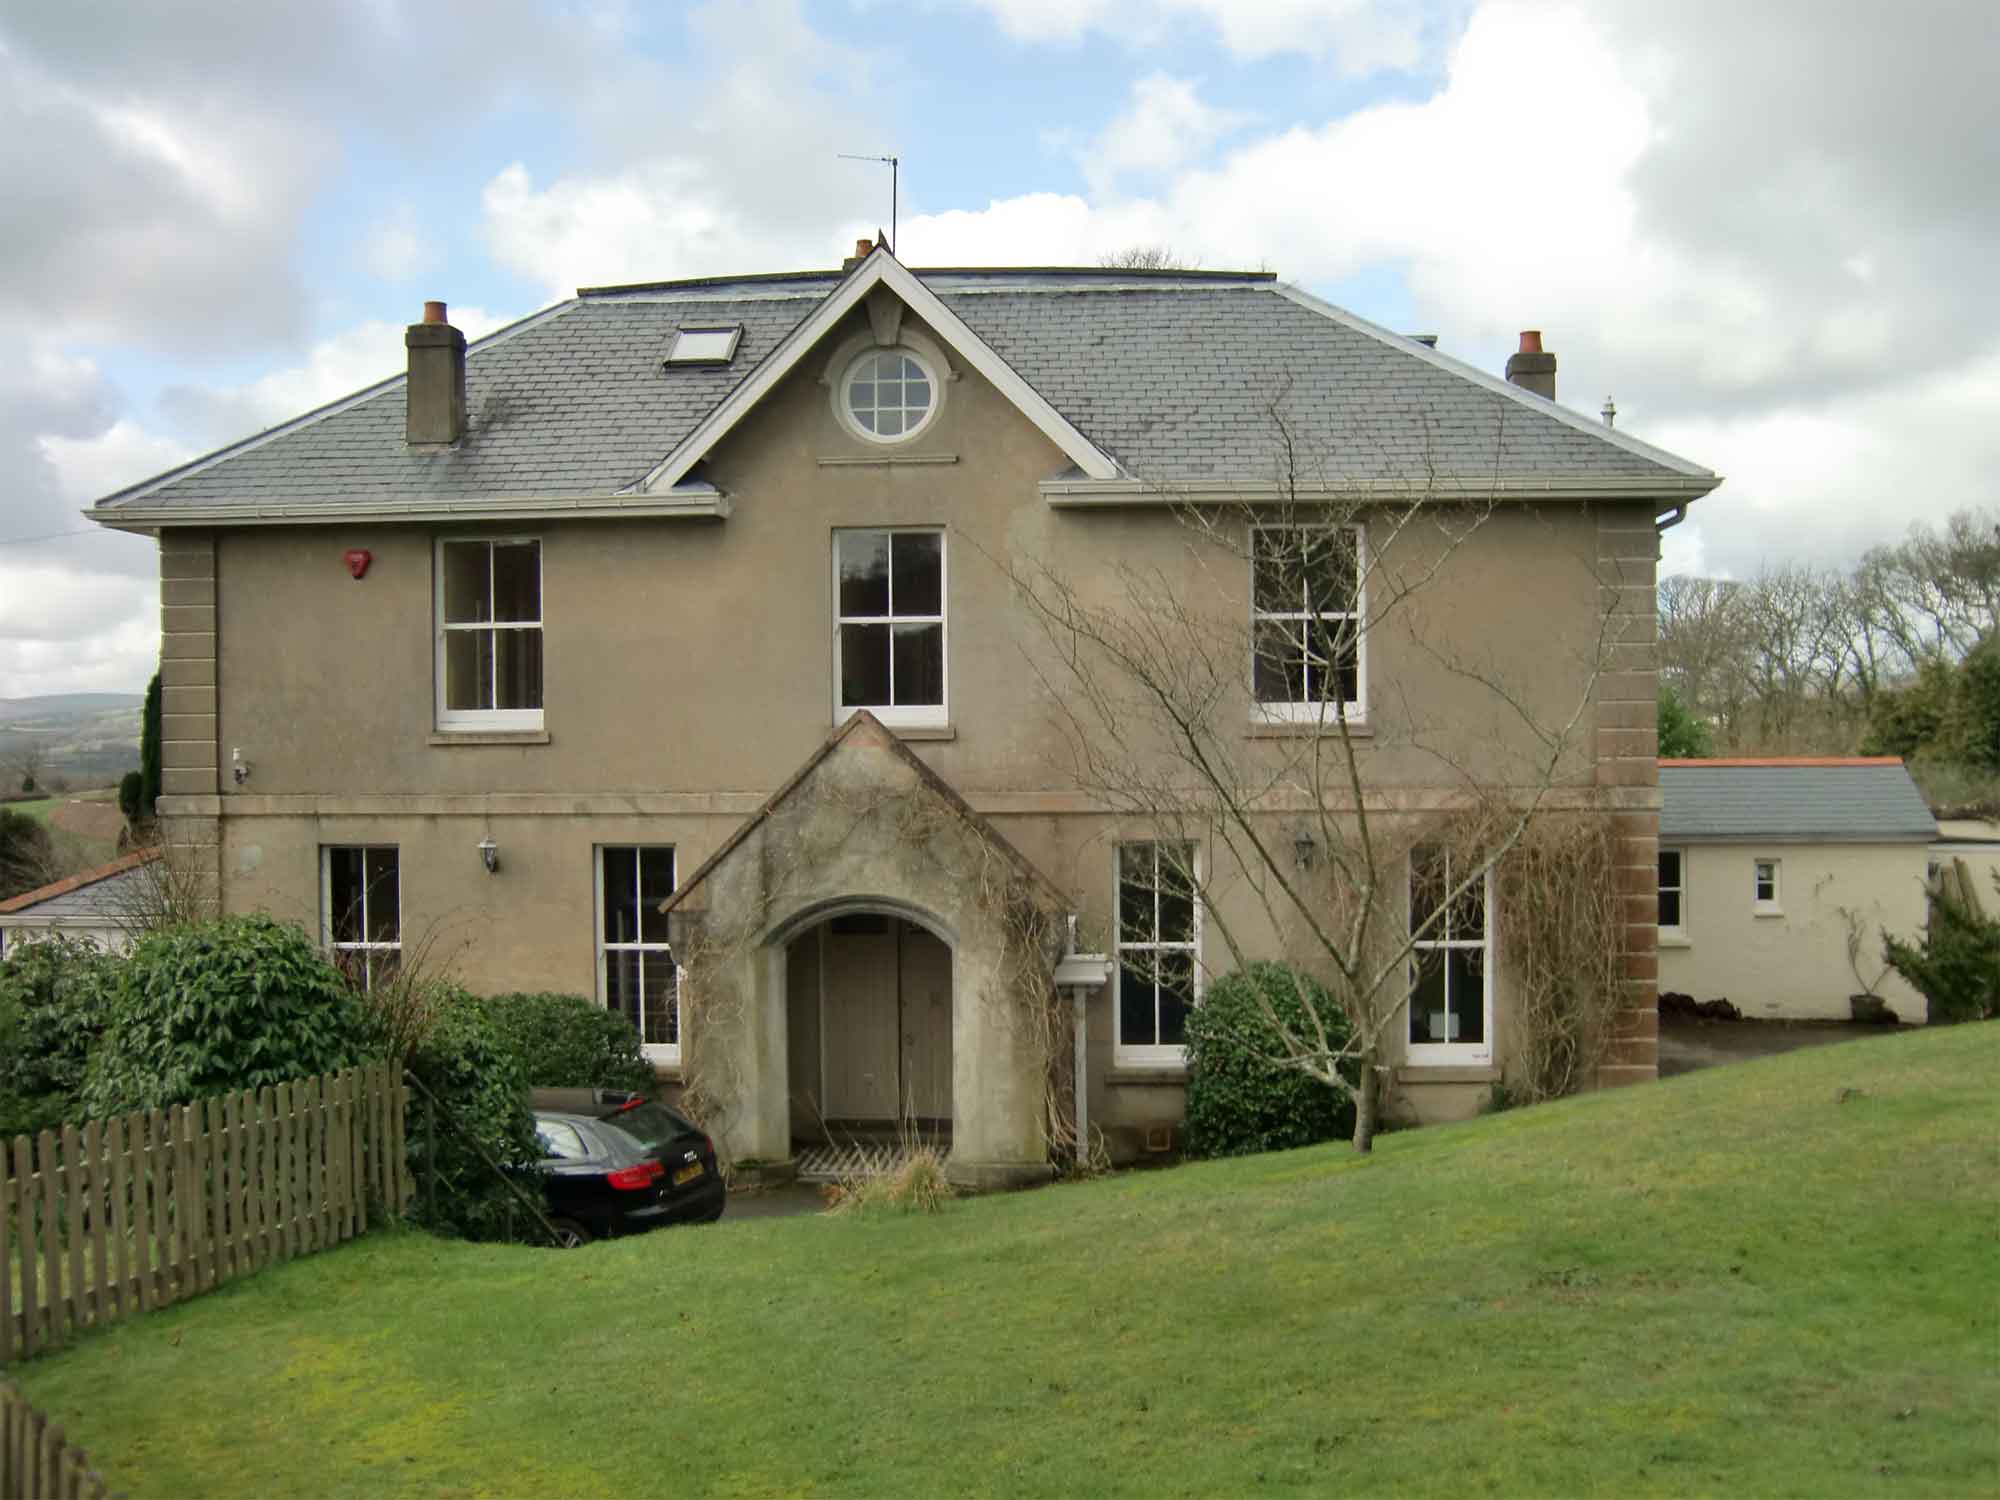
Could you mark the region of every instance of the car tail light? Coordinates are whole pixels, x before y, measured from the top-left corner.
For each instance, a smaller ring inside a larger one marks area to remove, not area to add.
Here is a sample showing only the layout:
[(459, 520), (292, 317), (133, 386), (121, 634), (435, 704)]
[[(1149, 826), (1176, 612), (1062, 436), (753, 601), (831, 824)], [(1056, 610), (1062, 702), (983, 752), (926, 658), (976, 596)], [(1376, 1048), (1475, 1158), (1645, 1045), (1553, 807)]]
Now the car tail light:
[(613, 1188), (623, 1190), (636, 1190), (643, 1189), (658, 1181), (664, 1174), (665, 1166), (659, 1160), (649, 1160), (637, 1165), (613, 1171), (608, 1176), (608, 1182)]
[(705, 1151), (710, 1158), (714, 1158), (716, 1154), (714, 1144), (711, 1137), (705, 1133), (701, 1136)]

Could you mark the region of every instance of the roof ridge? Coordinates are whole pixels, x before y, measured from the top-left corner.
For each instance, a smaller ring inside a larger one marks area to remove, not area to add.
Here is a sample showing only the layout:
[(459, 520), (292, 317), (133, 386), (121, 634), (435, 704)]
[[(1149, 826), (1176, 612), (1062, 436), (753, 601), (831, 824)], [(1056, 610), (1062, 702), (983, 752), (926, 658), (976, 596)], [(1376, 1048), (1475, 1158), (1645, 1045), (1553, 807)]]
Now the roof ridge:
[(1904, 766), (1904, 761), (1899, 756), (1779, 756), (1764, 757), (1661, 758), (1658, 763), (1663, 768), (1728, 768), (1795, 767), (1830, 768), (1881, 766)]
[(131, 852), (105, 865), (73, 875), (0, 902), (0, 915), (14, 914), (45, 902), (101, 882), (140, 866), (158, 857), (163, 851), (158, 845)]
[(1722, 477), (1680, 456), (1598, 422), (1486, 370), (1393, 331), (1304, 291), (1292, 283), (1278, 283), (1270, 289), (1274, 294), (1444, 370), (1459, 375), (1592, 437), (1677, 473), (1693, 477), (1713, 478), (1719, 486)]

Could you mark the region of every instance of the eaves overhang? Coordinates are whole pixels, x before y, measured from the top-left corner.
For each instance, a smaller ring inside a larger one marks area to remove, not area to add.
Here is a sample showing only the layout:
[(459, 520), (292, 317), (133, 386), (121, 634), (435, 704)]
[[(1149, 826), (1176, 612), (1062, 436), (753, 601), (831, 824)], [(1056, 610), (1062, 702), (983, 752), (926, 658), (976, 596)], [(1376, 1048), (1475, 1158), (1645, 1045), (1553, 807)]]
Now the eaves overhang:
[(1489, 499), (1529, 501), (1649, 500), (1683, 504), (1708, 494), (1722, 483), (1722, 475), (1662, 475), (1586, 475), (1456, 478), (1435, 477), (1406, 483), (1372, 480), (1343, 484), (1284, 484), (1268, 480), (1207, 480), (1182, 484), (1131, 479), (1099, 479), (1066, 476), (1041, 480), (1038, 491), (1051, 507), (1077, 509), (1198, 504), (1408, 504), (1427, 500), (1442, 504), (1477, 502)]
[(732, 512), (728, 495), (705, 484), (661, 493), (569, 496), (487, 496), (467, 499), (411, 498), (392, 500), (342, 500), (262, 504), (138, 506), (131, 504), (85, 510), (83, 516), (108, 528), (146, 534), (179, 527), (300, 526), (359, 521), (408, 524), (600, 519), (726, 519)]

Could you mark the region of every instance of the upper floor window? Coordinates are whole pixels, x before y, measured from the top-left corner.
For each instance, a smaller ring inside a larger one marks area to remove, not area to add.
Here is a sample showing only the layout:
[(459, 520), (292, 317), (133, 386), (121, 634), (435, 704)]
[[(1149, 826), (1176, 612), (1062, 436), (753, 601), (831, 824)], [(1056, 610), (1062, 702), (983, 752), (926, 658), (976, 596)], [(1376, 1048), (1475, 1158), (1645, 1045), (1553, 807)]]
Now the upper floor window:
[(1411, 992), (1409, 1003), (1408, 1059), (1411, 1063), (1482, 1064), (1491, 1062), (1493, 954), (1489, 913), (1492, 883), (1491, 870), (1467, 883), (1462, 858), (1440, 847), (1419, 847), (1410, 856)]
[(392, 976), (400, 965), (401, 933), (399, 850), (391, 846), (325, 846), (321, 848), (321, 894), (322, 940), (332, 953), (336, 965), (365, 990)]
[(913, 350), (900, 348), (865, 352), (848, 366), (836, 390), (837, 408), (844, 423), (862, 439), (880, 443), (897, 443), (917, 434), (929, 423), (938, 408), (939, 384), (927, 361)]
[(841, 530), (834, 533), (836, 608), (836, 672), (839, 719), (865, 707), (891, 726), (941, 726), (947, 723), (944, 536), (937, 530)]
[(1363, 541), (1360, 527), (1324, 525), (1254, 526), (1251, 532), (1253, 587), (1253, 697), (1259, 717), (1286, 722), (1329, 722), (1364, 718)]
[(438, 721), (442, 729), (539, 730), (543, 725), (543, 646), (541, 542), (532, 538), (439, 539), (436, 556)]
[(1687, 894), (1685, 852), (1679, 849), (1661, 848), (1658, 858), (1658, 923), (1661, 940), (1685, 939)]
[(677, 1063), (682, 1055), (678, 1007), (678, 969), (668, 946), (667, 917), (658, 910), (675, 888), (675, 850), (670, 846), (603, 846), (598, 849), (598, 977), (600, 1002), (625, 1016), (639, 1036), (645, 1056), (657, 1062)]
[(1196, 1001), (1199, 925), (1194, 844), (1183, 842), (1135, 842), (1118, 846), (1117, 1023), (1115, 1057), (1128, 1062), (1166, 1064), (1184, 1062), (1187, 1012)]

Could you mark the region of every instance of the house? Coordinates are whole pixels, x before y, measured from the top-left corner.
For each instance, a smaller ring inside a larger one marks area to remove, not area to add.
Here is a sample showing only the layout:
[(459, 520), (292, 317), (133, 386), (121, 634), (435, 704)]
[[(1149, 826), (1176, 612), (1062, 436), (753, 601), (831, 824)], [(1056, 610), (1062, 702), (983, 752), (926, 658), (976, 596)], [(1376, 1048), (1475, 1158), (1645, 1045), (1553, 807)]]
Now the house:
[[(178, 856), (205, 869), (221, 905), (299, 920), (365, 977), (423, 948), (474, 987), (584, 991), (631, 1017), (649, 1055), (738, 1158), (783, 1164), (830, 1123), (918, 1118), (951, 1137), (951, 1172), (967, 1183), (1027, 1181), (1047, 1171), (1052, 1068), (1116, 1157), (1171, 1147), (1184, 1104), (1183, 1015), (1226, 956), (1222, 920), (1281, 952), (1217, 850), (1119, 813), (1078, 789), (1050, 725), (1062, 694), (1008, 570), (1027, 558), (1095, 589), (1134, 569), (1211, 599), (1246, 641), (1225, 672), (1226, 706), (1251, 749), (1289, 754), (1345, 715), (1370, 782), (1398, 818), (1452, 805), (1464, 783), (1415, 742), (1419, 728), (1455, 736), (1489, 781), (1519, 740), (1409, 633), (1342, 626), (1363, 617), (1363, 559), (1432, 547), (1438, 629), (1514, 673), (1524, 703), (1582, 703), (1576, 747), (1552, 799), (1613, 820), (1629, 895), (1626, 1008), (1605, 1081), (1654, 1077), (1652, 894), (1656, 817), (1652, 595), (1658, 528), (1719, 482), (1714, 474), (1554, 404), (1555, 359), (1527, 337), (1503, 380), (1256, 273), (1045, 269), (913, 271), (867, 241), (841, 270), (591, 289), (468, 347), (436, 302), (406, 335), (406, 373), (100, 502), (94, 520), (159, 536), (163, 599), (164, 817)], [(1395, 1080), (1401, 1106), (1426, 1119), (1471, 1113), (1508, 1064), (1505, 960), (1475, 914), (1446, 951)], [(1456, 550), (1359, 523), (1323, 548), (1329, 572), (1290, 605), (1254, 590), (1248, 561), (1212, 564), (1190, 538), (1191, 509), (1258, 548), (1314, 538), (1313, 507), (1360, 499), (1425, 519), (1486, 518)], [(1205, 870), (1204, 908), (1160, 898), (1158, 872), (1182, 859)], [(1339, 661), (1322, 671), (1309, 642), (1346, 631)], [(1253, 675), (1251, 623), (1279, 645)], [(1027, 1024), (1009, 993), (1057, 1001)], [(679, 984), (699, 950), (711, 982)], [(1277, 463), (1286, 436), (1310, 471)]]
[[(1880, 960), (1884, 932), (1912, 939), (1927, 929), (1928, 869), (1939, 827), (1901, 760), (1895, 757), (1668, 760), (1660, 762), (1659, 986), (1701, 1000), (1728, 998), (1749, 1018), (1850, 1019), (1850, 997), (1866, 990), (1880, 995), (1903, 1023), (1926, 1020), (1925, 1000)], [(1850, 962), (1850, 933), (1857, 946)]]
[(141, 849), (97, 867), (0, 902), (0, 958), (14, 945), (50, 934), (84, 939), (110, 951), (123, 952), (154, 898), (158, 849)]

